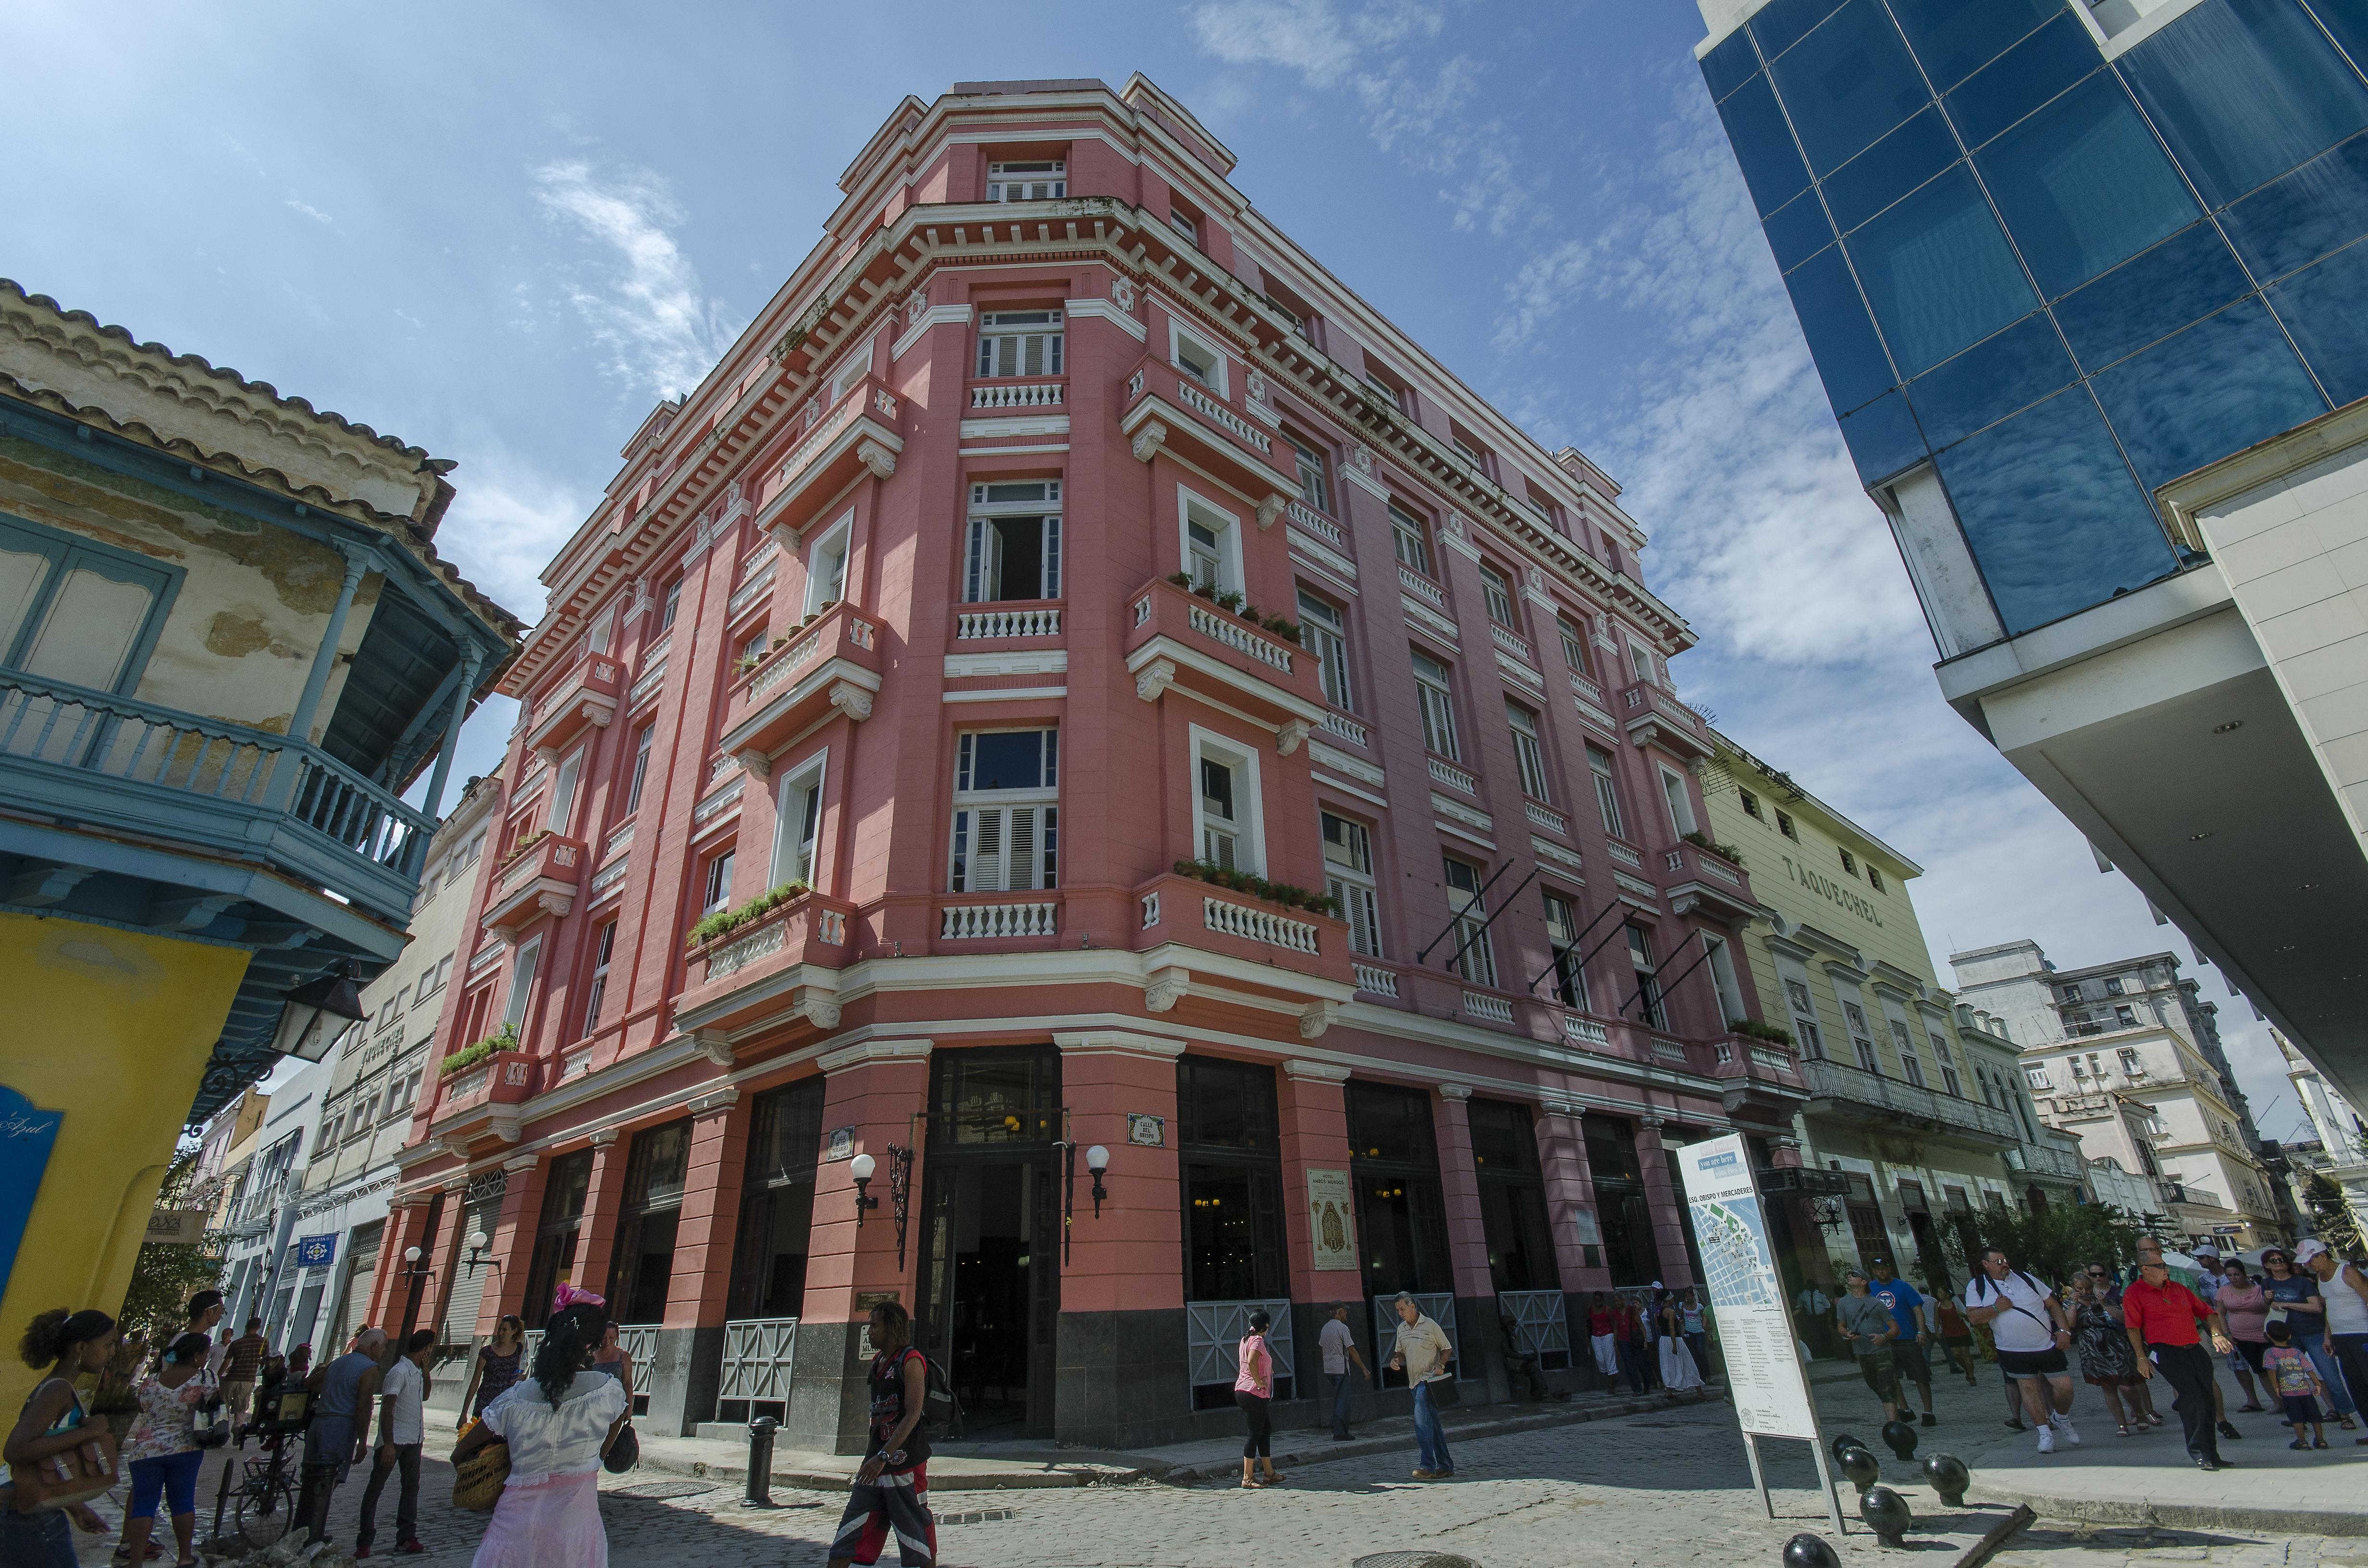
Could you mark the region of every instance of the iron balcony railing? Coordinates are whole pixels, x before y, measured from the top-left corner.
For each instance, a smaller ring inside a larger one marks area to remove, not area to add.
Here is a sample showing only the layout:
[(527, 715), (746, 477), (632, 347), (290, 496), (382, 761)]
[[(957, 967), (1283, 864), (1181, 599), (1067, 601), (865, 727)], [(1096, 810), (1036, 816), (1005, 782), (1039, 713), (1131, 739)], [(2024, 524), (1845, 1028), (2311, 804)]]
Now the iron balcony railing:
[(1801, 1063), (1811, 1096), (1846, 1107), (1862, 1108), (1880, 1119), (1909, 1119), (1943, 1131), (1957, 1131), (2009, 1144), (2020, 1142), (2020, 1131), (2013, 1119), (2007, 1113), (1983, 1104), (1924, 1088), (1830, 1060), (1811, 1059)]
[(314, 747), (282, 736), (125, 698), (0, 670), (0, 792), (14, 807), (83, 824), (178, 840), (215, 853), (255, 860), (399, 923), (406, 919), (435, 822)]

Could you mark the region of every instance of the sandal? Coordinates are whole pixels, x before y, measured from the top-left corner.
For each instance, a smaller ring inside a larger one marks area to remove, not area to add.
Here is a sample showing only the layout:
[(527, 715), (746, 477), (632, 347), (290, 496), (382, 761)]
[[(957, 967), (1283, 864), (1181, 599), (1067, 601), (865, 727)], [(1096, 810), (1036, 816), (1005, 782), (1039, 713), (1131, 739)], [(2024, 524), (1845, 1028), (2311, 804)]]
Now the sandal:
[(2123, 1437), (2127, 1437), (2132, 1435), (2130, 1427), (2127, 1424), (2122, 1424), (2117, 1427), (2118, 1435)]

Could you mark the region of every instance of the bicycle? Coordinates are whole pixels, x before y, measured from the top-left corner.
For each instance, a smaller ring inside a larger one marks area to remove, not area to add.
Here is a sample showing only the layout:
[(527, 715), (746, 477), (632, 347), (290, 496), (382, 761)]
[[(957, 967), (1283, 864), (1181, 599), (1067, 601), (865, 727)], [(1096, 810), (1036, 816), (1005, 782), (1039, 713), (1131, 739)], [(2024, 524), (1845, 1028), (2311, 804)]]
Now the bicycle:
[(268, 1405), (259, 1397), (256, 1408), (274, 1410), (272, 1418), (256, 1420), (236, 1429), (241, 1451), (248, 1437), (262, 1440), (263, 1459), (246, 1459), (242, 1451), (234, 1453), (223, 1466), (210, 1544), (232, 1544), (224, 1530), (224, 1514), (229, 1512), (235, 1540), (248, 1550), (261, 1550), (279, 1542), (295, 1525), (298, 1502), (297, 1463), (290, 1460), (291, 1438), (298, 1445), (309, 1419), (310, 1397), (302, 1390), (292, 1390), (283, 1399), (275, 1395)]

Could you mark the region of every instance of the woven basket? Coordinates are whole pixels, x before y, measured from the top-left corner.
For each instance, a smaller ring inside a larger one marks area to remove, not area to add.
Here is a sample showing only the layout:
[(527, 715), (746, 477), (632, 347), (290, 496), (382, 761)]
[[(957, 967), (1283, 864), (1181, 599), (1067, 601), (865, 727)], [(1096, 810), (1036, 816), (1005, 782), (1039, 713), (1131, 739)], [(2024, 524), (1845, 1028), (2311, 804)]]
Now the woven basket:
[(511, 1468), (510, 1453), (507, 1443), (496, 1441), (476, 1451), (455, 1467), (451, 1506), (465, 1511), (491, 1512), (500, 1497)]

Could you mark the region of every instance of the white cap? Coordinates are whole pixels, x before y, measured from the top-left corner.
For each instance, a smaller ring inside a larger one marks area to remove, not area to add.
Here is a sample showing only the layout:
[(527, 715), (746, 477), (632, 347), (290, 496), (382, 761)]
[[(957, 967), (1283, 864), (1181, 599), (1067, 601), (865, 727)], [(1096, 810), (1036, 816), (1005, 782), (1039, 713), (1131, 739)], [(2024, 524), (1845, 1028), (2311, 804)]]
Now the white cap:
[(2214, 1245), (2207, 1243), (2194, 1247), (2192, 1254), (2194, 1257), (2219, 1259), (2222, 1255), (2219, 1249)]
[(2323, 1243), (2314, 1238), (2305, 1240), (2298, 1244), (2293, 1253), (2293, 1261), (2298, 1265), (2306, 1264), (2315, 1257), (2328, 1253), (2328, 1249)]

